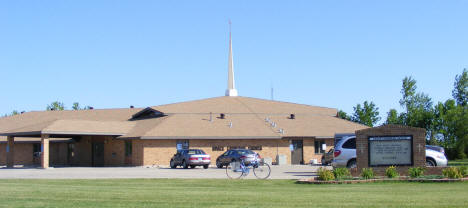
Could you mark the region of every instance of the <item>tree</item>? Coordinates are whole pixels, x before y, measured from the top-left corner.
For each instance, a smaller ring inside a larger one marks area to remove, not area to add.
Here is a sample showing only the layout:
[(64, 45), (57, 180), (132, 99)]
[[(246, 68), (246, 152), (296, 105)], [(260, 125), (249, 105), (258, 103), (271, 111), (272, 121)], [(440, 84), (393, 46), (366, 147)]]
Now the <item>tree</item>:
[(402, 107), (406, 107), (408, 109), (409, 106), (411, 102), (411, 98), (416, 94), (416, 80), (414, 80), (411, 76), (409, 77), (405, 77), (402, 82), (402, 88), (401, 92), (403, 96), (403, 97), (399, 102)]
[(57, 110), (62, 111), (60, 110), (65, 110), (65, 108), (64, 103), (58, 101), (54, 101), (56, 102), (53, 102), (49, 105), (47, 106), (46, 110), (48, 111)]
[(10, 115), (12, 116), (17, 115), (20, 113), (16, 110), (13, 110), (11, 114)]
[(449, 156), (452, 158), (466, 158), (465, 150), (468, 146), (468, 112), (466, 106), (457, 105), (455, 100), (450, 99), (443, 103), (439, 103), (435, 106), (434, 111), (435, 116), (434, 123), (434, 128), (438, 133), (442, 135), (438, 140), (439, 144), (440, 144), (446, 148), (448, 148)]
[(456, 75), (454, 84), (454, 88), (452, 92), (452, 95), (455, 100), (456, 100), (457, 104), (463, 106), (467, 106), (468, 100), (468, 73), (466, 69), (464, 69), (461, 75)]
[(426, 129), (428, 138), (432, 137), (433, 133), (432, 121), (434, 116), (433, 111), (431, 98), (426, 94), (420, 92), (416, 92), (417, 87), (416, 82), (412, 77), (405, 77), (402, 82), (402, 88), (401, 92), (402, 94), (402, 98), (399, 102), (401, 106), (405, 109), (405, 112), (399, 115), (402, 124), (414, 127), (418, 127)]
[(90, 106), (86, 106), (82, 108), (81, 108), (79, 103), (78, 102), (74, 102), (72, 106), (72, 109), (75, 110), (87, 110), (92, 108)]
[(341, 110), (339, 110), (337, 114), (337, 117), (342, 118), (340, 119), (351, 120), (351, 118), (348, 114), (347, 116), (347, 113)]
[(80, 110), (80, 107), (78, 102), (74, 102), (72, 106), (72, 109), (75, 110)]
[(352, 117), (351, 118), (352, 121), (356, 122), (372, 127), (380, 120), (378, 109), (373, 102), (364, 101), (362, 108), (361, 104), (357, 104), (354, 108), (354, 113)]
[(396, 109), (390, 109), (388, 113), (387, 114), (387, 119), (385, 123), (386, 124), (403, 124), (402, 118), (398, 115), (398, 113)]

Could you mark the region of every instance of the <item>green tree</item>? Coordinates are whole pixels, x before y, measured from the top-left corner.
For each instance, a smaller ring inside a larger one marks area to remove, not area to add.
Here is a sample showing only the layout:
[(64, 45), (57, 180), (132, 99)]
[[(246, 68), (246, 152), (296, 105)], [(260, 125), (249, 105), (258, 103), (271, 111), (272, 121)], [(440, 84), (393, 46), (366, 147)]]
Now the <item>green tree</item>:
[(458, 105), (465, 106), (467, 106), (468, 100), (468, 73), (466, 69), (464, 69), (461, 75), (456, 75), (454, 84), (454, 88), (452, 92), (452, 95), (456, 101)]
[(347, 113), (341, 110), (339, 110), (337, 114), (337, 117), (342, 118), (340, 119), (351, 120), (351, 118), (348, 114), (347, 116)]
[(447, 148), (448, 148), (451, 158), (457, 158), (462, 159), (467, 157), (465, 151), (468, 146), (468, 111), (466, 106), (456, 105), (456, 101), (452, 99), (448, 99), (445, 103), (439, 103), (435, 106), (434, 111), (435, 116), (434, 123), (434, 129), (443, 136), (437, 139), (438, 143)]
[(412, 77), (405, 77), (402, 82), (402, 88), (401, 92), (402, 94), (402, 98), (399, 102), (401, 106), (405, 109), (405, 112), (399, 115), (402, 124), (410, 126), (423, 128), (427, 130), (427, 137), (429, 138), (433, 136), (433, 128), (432, 123), (434, 118), (433, 107), (432, 109), (433, 104), (431, 98), (426, 94), (420, 92), (416, 92), (417, 87), (416, 82)]
[(365, 101), (361, 107), (361, 104), (357, 104), (354, 108), (354, 113), (352, 117), (351, 118), (352, 121), (366, 125), (372, 127), (380, 120), (378, 109), (374, 103), (372, 102)]
[(390, 109), (388, 113), (387, 114), (387, 119), (385, 123), (386, 124), (403, 124), (402, 118), (399, 115), (396, 109)]
[(72, 109), (75, 110), (80, 110), (80, 106), (78, 102), (74, 102), (72, 106)]
[(82, 108), (78, 102), (74, 102), (72, 106), (72, 109), (75, 110), (86, 110), (91, 109), (91, 106), (86, 106)]
[(11, 114), (10, 115), (12, 116), (20, 114), (17, 110), (13, 110)]
[(53, 102), (49, 105), (47, 106), (46, 110), (49, 111), (56, 110), (58, 111), (65, 110), (65, 107), (63, 102), (56, 101), (54, 102)]

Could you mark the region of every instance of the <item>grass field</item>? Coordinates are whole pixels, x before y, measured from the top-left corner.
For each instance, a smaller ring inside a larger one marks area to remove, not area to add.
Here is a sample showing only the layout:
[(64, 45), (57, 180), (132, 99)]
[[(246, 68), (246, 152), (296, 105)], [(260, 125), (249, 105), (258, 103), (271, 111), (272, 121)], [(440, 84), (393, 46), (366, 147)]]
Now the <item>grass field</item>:
[(412, 183), (398, 182), (336, 185), (324, 185), (296, 184), (291, 180), (219, 180), (147, 179), (108, 179), (106, 180), (0, 180), (0, 207), (142, 207), (282, 207), (468, 207), (468, 183)]
[(468, 166), (468, 159), (461, 159), (459, 160), (452, 160), (448, 161), (448, 165), (451, 166)]

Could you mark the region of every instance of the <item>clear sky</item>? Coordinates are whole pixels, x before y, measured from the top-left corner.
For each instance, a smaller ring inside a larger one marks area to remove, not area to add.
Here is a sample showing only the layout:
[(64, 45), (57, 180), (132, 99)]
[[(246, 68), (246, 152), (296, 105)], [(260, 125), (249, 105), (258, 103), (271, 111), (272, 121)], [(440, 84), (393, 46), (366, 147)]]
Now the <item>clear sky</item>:
[(63, 101), (69, 109), (74, 102), (99, 108), (143, 107), (213, 97), (223, 96), (227, 85), (228, 39), (228, 19), (232, 21), (233, 46), (236, 86), (241, 96), (270, 99), (270, 89), (273, 85), (275, 100), (337, 108), (352, 114), (353, 106), (366, 100), (375, 102), (383, 116), (390, 108), (399, 109), (401, 81), (405, 76), (413, 76), (417, 81), (418, 90), (427, 93), (436, 102), (450, 98), (455, 76), (468, 66), (468, 1), (235, 1), (20, 1), (0, 1), (0, 115), (16, 111), (42, 110), (53, 101)]

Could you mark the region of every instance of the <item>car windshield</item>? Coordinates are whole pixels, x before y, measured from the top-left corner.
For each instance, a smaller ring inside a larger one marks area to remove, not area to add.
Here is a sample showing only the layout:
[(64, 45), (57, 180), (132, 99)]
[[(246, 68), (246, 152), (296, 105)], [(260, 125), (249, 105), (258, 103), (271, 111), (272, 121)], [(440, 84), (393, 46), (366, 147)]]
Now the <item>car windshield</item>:
[(253, 151), (249, 150), (236, 150), (237, 154), (242, 155), (251, 154), (255, 154)]
[(188, 150), (187, 154), (191, 155), (198, 154), (204, 154), (206, 153), (202, 150)]
[(436, 146), (426, 145), (426, 148), (429, 149), (444, 153), (445, 152), (443, 148), (438, 146)]

